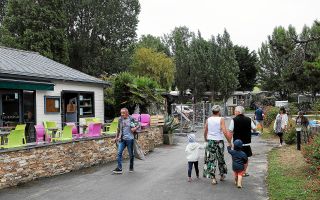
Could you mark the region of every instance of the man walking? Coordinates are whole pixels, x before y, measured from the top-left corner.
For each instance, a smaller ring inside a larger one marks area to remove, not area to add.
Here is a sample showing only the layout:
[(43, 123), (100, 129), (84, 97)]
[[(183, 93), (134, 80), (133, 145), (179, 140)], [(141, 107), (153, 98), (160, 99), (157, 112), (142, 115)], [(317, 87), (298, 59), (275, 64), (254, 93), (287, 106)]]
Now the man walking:
[(127, 108), (122, 108), (120, 112), (121, 113), (121, 117), (119, 119), (117, 134), (115, 140), (118, 144), (118, 149), (117, 160), (118, 164), (117, 168), (113, 171), (113, 173), (120, 174), (122, 174), (122, 155), (125, 148), (126, 147), (127, 147), (130, 159), (130, 163), (129, 172), (133, 172), (134, 168), (134, 155), (133, 151), (134, 137), (133, 133), (137, 130), (138, 126), (135, 125), (135, 122), (133, 118), (129, 116), (129, 113)]
[(256, 108), (254, 119), (255, 118), (257, 126), (258, 126), (258, 123), (260, 127), (261, 125), (261, 133), (263, 133), (263, 124), (264, 114), (262, 109), (260, 105), (257, 110)]
[[(252, 151), (250, 146), (251, 140), (251, 130), (255, 131), (256, 127), (252, 120), (248, 117), (244, 116), (244, 113), (245, 109), (241, 106), (237, 106), (235, 109), (235, 115), (237, 116), (232, 119), (229, 126), (229, 131), (234, 133), (233, 134), (233, 141), (239, 139), (243, 142), (243, 146), (242, 151), (245, 152), (248, 158), (250, 157), (252, 156)], [(248, 171), (248, 166), (244, 175), (245, 176), (249, 176)], [(248, 159), (248, 163), (249, 163), (249, 159)]]

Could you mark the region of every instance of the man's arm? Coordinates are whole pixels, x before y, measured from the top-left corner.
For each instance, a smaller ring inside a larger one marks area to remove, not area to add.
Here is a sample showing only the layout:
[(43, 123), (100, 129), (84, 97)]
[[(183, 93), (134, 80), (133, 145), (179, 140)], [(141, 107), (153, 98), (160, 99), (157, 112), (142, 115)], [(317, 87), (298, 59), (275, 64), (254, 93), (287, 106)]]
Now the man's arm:
[(251, 128), (255, 133), (256, 129), (256, 126), (252, 120), (251, 121)]
[(220, 124), (222, 131), (227, 139), (227, 140), (230, 145), (231, 141), (231, 137), (230, 139), (231, 134), (227, 131), (225, 124), (224, 118), (221, 118), (220, 123)]
[(208, 120), (206, 120), (204, 132), (204, 139), (207, 143), (208, 128)]

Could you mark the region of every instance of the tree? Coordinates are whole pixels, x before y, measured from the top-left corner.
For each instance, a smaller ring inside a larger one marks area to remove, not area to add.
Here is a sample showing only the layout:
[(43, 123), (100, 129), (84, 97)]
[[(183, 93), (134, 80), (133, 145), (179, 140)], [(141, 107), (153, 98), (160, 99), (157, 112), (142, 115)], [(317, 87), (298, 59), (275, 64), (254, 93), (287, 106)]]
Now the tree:
[[(16, 0), (8, 0), (5, 17), (1, 23), (1, 31), (0, 42), (5, 46), (27, 50), (36, 51), (45, 56), (68, 65), (74, 68), (96, 76), (103, 72), (114, 73), (126, 70), (131, 62), (131, 56), (133, 52), (132, 44), (136, 38), (136, 29), (138, 22), (137, 17), (140, 11), (140, 5), (138, 0), (87, 0), (83, 1), (73, 0), (26, 0), (22, 1)], [(1, 11), (0, 16), (2, 16), (5, 4), (0, 4)]]
[(189, 89), (191, 89), (194, 100), (198, 100), (202, 97), (204, 92), (208, 91), (209, 87), (209, 78), (208, 80), (209, 74), (209, 68), (211, 67), (210, 58), (209, 60), (210, 52), (210, 43), (204, 39), (202, 37), (200, 31), (198, 31), (198, 33), (197, 37), (193, 36), (191, 43), (190, 42), (189, 53), (190, 73), (188, 78), (189, 82)]
[(113, 91), (114, 101), (112, 100), (115, 104), (115, 110), (119, 110), (123, 107), (127, 107), (131, 113), (133, 112), (136, 105), (140, 105), (141, 112), (145, 112), (148, 106), (154, 103), (162, 102), (162, 98), (158, 91), (159, 87), (157, 83), (151, 79), (146, 77), (137, 77), (130, 73), (126, 72), (122, 72), (117, 75), (113, 80)]
[(175, 84), (181, 93), (179, 93), (183, 95), (186, 90), (189, 89), (190, 80), (189, 77), (193, 75), (191, 74), (190, 55), (189, 57), (190, 53), (189, 47), (194, 33), (191, 32), (187, 27), (183, 26), (184, 27), (177, 27), (169, 34), (165, 36), (164, 40), (165, 40), (167, 45), (170, 46), (171, 53), (173, 56), (175, 63), (176, 67), (175, 80)]
[(238, 78), (239, 84), (238, 90), (247, 91), (251, 91), (253, 88), (256, 82), (256, 76), (258, 71), (256, 65), (258, 60), (255, 52), (254, 51), (250, 52), (248, 48), (235, 45), (234, 47), (235, 57), (236, 55), (236, 60), (239, 66), (239, 74)]
[(149, 34), (147, 35), (142, 35), (138, 42), (137, 41), (136, 48), (140, 48), (143, 47), (153, 49), (157, 52), (161, 52), (167, 54), (165, 55), (170, 56), (170, 52), (169, 47), (165, 45), (165, 44), (161, 39), (160, 37), (156, 37)]
[(70, 0), (67, 5), (68, 21), (68, 39), (70, 42), (70, 65), (75, 68), (85, 71), (91, 74), (96, 75), (104, 71), (110, 73), (116, 73), (126, 70), (131, 62), (130, 58), (133, 51), (132, 44), (135, 40), (136, 36), (136, 30), (138, 22), (138, 15), (140, 11), (140, 5), (138, 0), (92, 0), (82, 1)]
[(3, 45), (11, 47), (39, 52), (41, 54), (60, 62), (67, 64), (69, 60), (68, 53), (68, 42), (65, 36), (66, 34), (66, 28), (67, 19), (64, 10), (64, 0), (53, 0), (43, 1), (27, 0), (23, 1), (15, 0), (9, 0), (7, 6), (5, 15), (1, 24), (1, 33), (0, 40)]
[(156, 52), (154, 49), (150, 49), (142, 47), (137, 49), (136, 50), (133, 56), (133, 62), (131, 68), (132, 73), (133, 73), (140, 76), (146, 76), (158, 82), (162, 88), (166, 88), (166, 89), (170, 88), (172, 84), (174, 79), (175, 67), (173, 59), (169, 57), (165, 54), (160, 52)]
[(7, 3), (7, 0), (1, 0), (0, 3), (0, 26), (2, 24), (3, 18), (5, 15)]
[(239, 84), (238, 79), (239, 67), (236, 58), (232, 42), (230, 38), (230, 36), (226, 29), (221, 37), (221, 35), (217, 35), (217, 41), (219, 54), (218, 61), (218, 69), (217, 71), (219, 79), (218, 78), (219, 92), (221, 93), (225, 100), (226, 100), (233, 91), (235, 91)]
[(274, 30), (272, 35), (268, 37), (268, 41), (262, 44), (261, 48), (258, 50), (259, 54), (260, 62), (259, 60), (260, 71), (259, 75), (260, 79), (263, 89), (278, 92), (280, 95), (281, 99), (287, 99), (289, 92), (289, 88), (285, 77), (288, 75), (288, 68), (290, 64), (290, 58), (295, 48), (295, 44), (292, 39), (296, 35), (294, 27), (289, 26), (288, 31), (281, 27), (276, 27)]

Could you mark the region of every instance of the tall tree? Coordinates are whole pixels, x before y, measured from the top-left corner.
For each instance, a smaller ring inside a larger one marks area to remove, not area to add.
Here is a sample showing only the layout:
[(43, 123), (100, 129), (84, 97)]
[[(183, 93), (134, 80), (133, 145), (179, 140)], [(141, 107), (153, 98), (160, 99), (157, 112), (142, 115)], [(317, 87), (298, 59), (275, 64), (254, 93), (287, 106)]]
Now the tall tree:
[(260, 60), (259, 65), (261, 70), (259, 74), (263, 89), (279, 92), (281, 99), (286, 99), (289, 93), (289, 88), (286, 79), (287, 74), (288, 76), (288, 70), (290, 63), (290, 59), (293, 53), (295, 48), (295, 44), (292, 38), (296, 36), (295, 27), (289, 26), (288, 31), (282, 27), (276, 27), (274, 30), (272, 35), (268, 37), (268, 41), (262, 44), (261, 48), (259, 50), (259, 54)]
[(141, 76), (146, 76), (158, 82), (162, 88), (164, 88), (169, 89), (172, 85), (174, 79), (175, 67), (173, 59), (169, 57), (165, 54), (161, 52), (157, 52), (153, 49), (150, 49), (142, 47), (141, 48), (137, 48), (133, 56), (133, 62), (131, 68), (132, 73)]
[(225, 100), (226, 100), (233, 91), (235, 91), (239, 84), (238, 79), (239, 67), (236, 58), (232, 42), (230, 38), (230, 36), (226, 29), (224, 32), (222, 36), (220, 35), (217, 36), (217, 42), (219, 49), (219, 53), (218, 70), (219, 79), (217, 80), (221, 83), (219, 83), (219, 92), (221, 93)]
[(26, 0), (22, 1), (16, 0), (9, 0), (6, 9), (6, 14), (1, 25), (1, 30), (0, 40), (3, 45), (11, 47), (34, 51), (39, 52), (43, 55), (63, 63), (68, 63), (69, 59), (68, 54), (68, 42), (65, 36), (66, 34), (66, 29), (65, 29), (67, 20), (64, 11), (64, 0), (50, 0), (46, 1)]
[(251, 53), (247, 47), (244, 47), (235, 45), (234, 47), (235, 57), (236, 55), (236, 60), (239, 66), (239, 73), (238, 77), (239, 85), (238, 90), (247, 91), (251, 91), (253, 88), (256, 82), (256, 76), (258, 71), (256, 65), (258, 60), (255, 52), (253, 50)]
[(202, 37), (200, 31), (198, 31), (198, 33), (197, 37), (194, 36), (191, 42), (190, 47), (189, 60), (190, 58), (190, 74), (188, 78), (189, 80), (189, 88), (190, 90), (191, 88), (194, 99), (197, 100), (201, 98), (204, 92), (208, 91), (209, 87), (208, 75), (208, 70), (210, 67), (210, 60), (208, 59), (210, 54), (210, 43), (204, 39)]
[(138, 0), (91, 0), (83, 1), (69, 0), (66, 7), (69, 14), (68, 29), (68, 38), (70, 42), (70, 65), (75, 68), (78, 68), (89, 73), (96, 75), (104, 71), (110, 73), (115, 73), (126, 70), (131, 62), (130, 58), (133, 51), (131, 44), (135, 41), (136, 35), (136, 30), (138, 22), (138, 15), (140, 11), (140, 5)]
[(190, 31), (187, 27), (183, 26), (184, 27), (177, 27), (169, 34), (165, 36), (166, 45), (167, 44), (168, 44), (173, 55), (176, 67), (175, 82), (175, 84), (181, 92), (180, 94), (183, 94), (189, 87), (190, 81), (189, 77), (192, 76), (191, 71), (190, 59), (189, 57), (190, 53), (190, 49), (189, 49), (192, 38), (194, 35), (194, 33)]

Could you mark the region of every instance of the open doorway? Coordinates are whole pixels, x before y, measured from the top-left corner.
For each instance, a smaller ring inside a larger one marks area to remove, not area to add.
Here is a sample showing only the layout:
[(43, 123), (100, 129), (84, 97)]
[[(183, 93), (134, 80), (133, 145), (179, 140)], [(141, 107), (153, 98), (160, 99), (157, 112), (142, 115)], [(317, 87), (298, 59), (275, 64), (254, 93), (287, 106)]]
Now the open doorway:
[(74, 92), (62, 92), (62, 111), (63, 117), (62, 115), (63, 122), (67, 123), (70, 122), (77, 123), (79, 122), (78, 111), (78, 93)]

